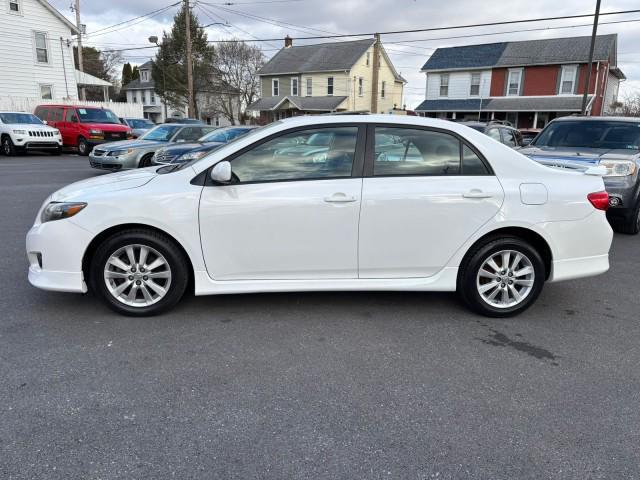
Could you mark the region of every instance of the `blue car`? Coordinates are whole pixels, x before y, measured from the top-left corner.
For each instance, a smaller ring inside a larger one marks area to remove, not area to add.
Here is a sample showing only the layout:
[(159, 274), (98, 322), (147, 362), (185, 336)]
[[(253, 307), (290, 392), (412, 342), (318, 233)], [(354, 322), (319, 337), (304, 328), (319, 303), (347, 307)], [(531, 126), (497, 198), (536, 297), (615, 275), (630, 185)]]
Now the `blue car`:
[(152, 160), (152, 164), (157, 165), (165, 165), (169, 164), (182, 163), (201, 158), (210, 152), (235, 139), (246, 134), (257, 127), (253, 126), (230, 126), (216, 129), (200, 138), (195, 143), (184, 143), (168, 146), (157, 151)]

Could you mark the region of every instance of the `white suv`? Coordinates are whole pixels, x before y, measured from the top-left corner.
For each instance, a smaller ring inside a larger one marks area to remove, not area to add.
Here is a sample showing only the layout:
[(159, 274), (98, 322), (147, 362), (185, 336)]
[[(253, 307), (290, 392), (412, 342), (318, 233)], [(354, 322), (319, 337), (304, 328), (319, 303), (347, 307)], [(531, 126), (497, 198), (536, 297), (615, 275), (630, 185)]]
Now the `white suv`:
[(19, 152), (36, 151), (43, 151), (58, 155), (61, 153), (63, 143), (60, 131), (43, 123), (40, 119), (31, 113), (21, 112), (12, 112), (0, 111), (0, 134), (1, 152), (8, 156), (12, 156)]

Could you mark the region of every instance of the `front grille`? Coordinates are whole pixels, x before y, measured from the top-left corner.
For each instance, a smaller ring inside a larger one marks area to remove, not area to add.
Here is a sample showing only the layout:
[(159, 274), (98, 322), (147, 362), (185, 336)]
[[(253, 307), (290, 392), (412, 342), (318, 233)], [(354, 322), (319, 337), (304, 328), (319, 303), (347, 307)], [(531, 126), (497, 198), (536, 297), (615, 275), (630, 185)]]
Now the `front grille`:
[(104, 135), (105, 140), (119, 140), (126, 139), (126, 133), (124, 132), (105, 132)]
[(32, 137), (53, 137), (54, 135), (55, 134), (51, 131), (43, 130), (32, 130), (34, 131), (29, 131), (29, 135)]
[(58, 148), (60, 145), (56, 142), (39, 142), (35, 141), (37, 142), (28, 142), (24, 145), (27, 149), (32, 148), (30, 149), (39, 148)]
[(154, 161), (158, 162), (159, 163), (169, 163), (175, 159), (178, 156), (173, 154), (167, 153), (159, 153), (161, 154), (156, 154)]

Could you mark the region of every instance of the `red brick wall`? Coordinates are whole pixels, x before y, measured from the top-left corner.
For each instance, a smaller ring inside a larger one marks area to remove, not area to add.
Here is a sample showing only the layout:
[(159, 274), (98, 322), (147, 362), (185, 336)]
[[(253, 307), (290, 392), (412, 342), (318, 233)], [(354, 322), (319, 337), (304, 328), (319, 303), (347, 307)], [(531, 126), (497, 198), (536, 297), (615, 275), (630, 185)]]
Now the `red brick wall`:
[(506, 73), (508, 69), (500, 68), (494, 68), (492, 71), (491, 85), (490, 90), (490, 96), (494, 97), (497, 96), (503, 96), (505, 91)]
[(538, 66), (526, 67), (524, 73), (523, 96), (529, 96), (556, 95), (557, 91), (557, 82), (560, 69), (559, 65), (551, 65), (549, 66)]

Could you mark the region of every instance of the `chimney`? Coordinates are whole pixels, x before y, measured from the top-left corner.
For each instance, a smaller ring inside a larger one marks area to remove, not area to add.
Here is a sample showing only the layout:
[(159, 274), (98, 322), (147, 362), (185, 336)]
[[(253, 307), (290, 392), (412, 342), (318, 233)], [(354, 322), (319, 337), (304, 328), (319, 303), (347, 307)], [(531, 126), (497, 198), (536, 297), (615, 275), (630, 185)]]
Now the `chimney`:
[(293, 40), (292, 39), (288, 34), (284, 39), (284, 48), (288, 48), (292, 47)]

